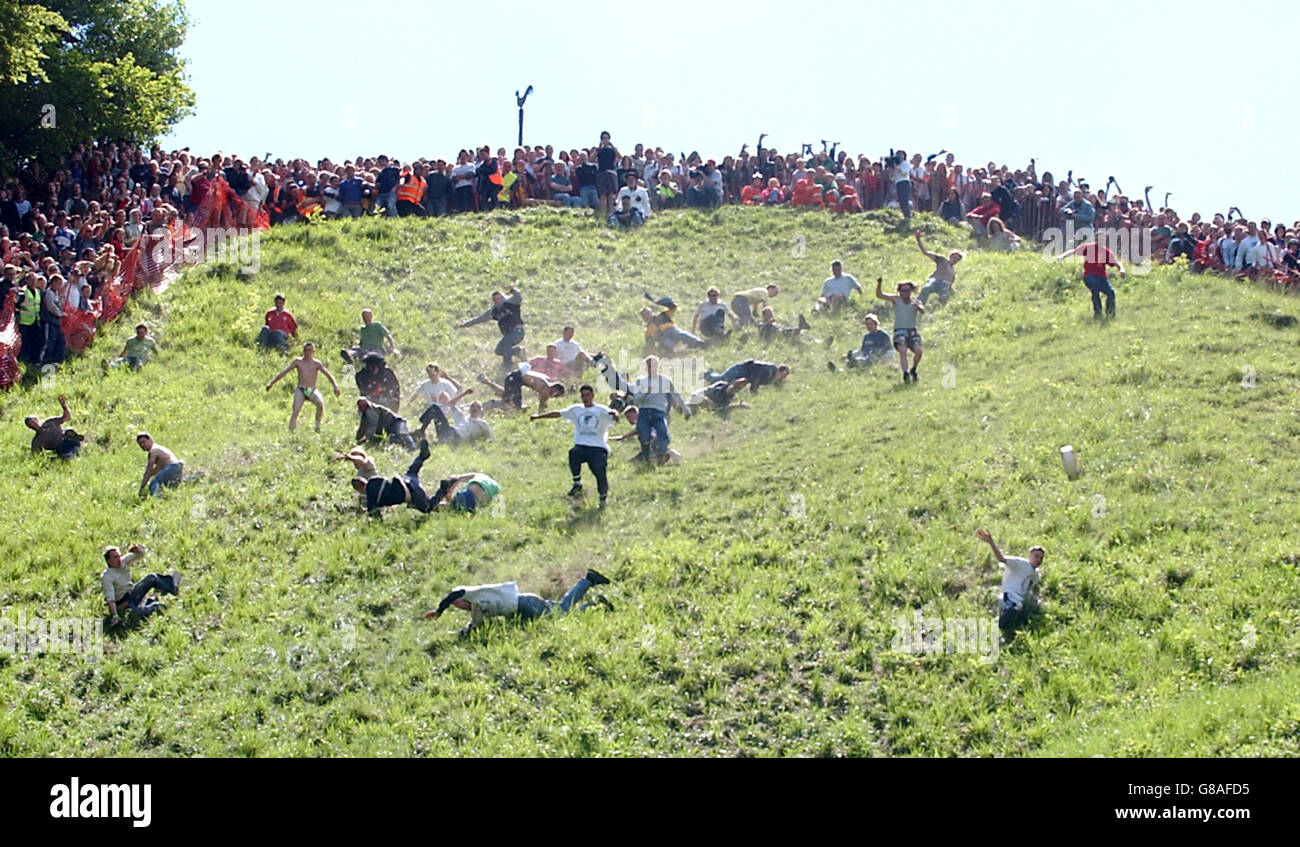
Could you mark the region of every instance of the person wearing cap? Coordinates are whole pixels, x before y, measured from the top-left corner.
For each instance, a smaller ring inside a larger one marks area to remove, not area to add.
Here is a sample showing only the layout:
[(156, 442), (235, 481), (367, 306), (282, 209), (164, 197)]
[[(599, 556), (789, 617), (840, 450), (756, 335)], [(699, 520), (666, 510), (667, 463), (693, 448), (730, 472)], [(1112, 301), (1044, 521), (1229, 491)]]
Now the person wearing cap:
[(276, 294), (274, 298), (274, 307), (266, 313), (264, 325), (261, 329), (257, 341), (258, 345), (277, 348), (283, 353), (287, 353), (287, 343), (290, 336), (296, 339), (298, 327), (293, 315), (284, 308), (286, 300), (284, 294)]
[[(850, 368), (861, 367), (888, 360), (893, 349), (890, 336), (880, 328), (878, 317), (873, 313), (868, 313), (863, 320), (867, 330), (864, 335), (859, 349), (849, 351), (845, 355), (846, 366)], [(834, 362), (828, 362), (829, 369), (833, 372), (837, 369)]]
[[(918, 378), (916, 370), (923, 353), (921, 336), (918, 329), (919, 315), (925, 312), (925, 306), (912, 297), (916, 285), (910, 281), (904, 281), (898, 284), (898, 295), (885, 295), (882, 290), (883, 278), (877, 277), (876, 297), (894, 305), (893, 344), (898, 354), (904, 382), (916, 382)], [(912, 365), (910, 371), (907, 366), (907, 352), (910, 348), (913, 354)]]
[[(557, 602), (548, 600), (536, 594), (519, 592), (517, 583), (513, 581), (487, 585), (457, 586), (442, 599), (437, 608), (426, 613), (425, 619), (436, 619), (451, 606), (470, 613), (470, 622), (459, 632), (463, 637), (483, 625), (488, 617), (518, 618), (524, 620), (533, 620), (553, 613), (563, 615), (574, 609), (583, 610), (590, 608), (597, 603), (578, 605), (591, 587), (609, 584), (609, 579), (591, 568)], [(598, 598), (601, 604), (612, 610), (612, 605), (603, 598)]]
[(400, 384), (394, 371), (387, 364), (383, 354), (371, 352), (366, 354), (362, 360), (363, 367), (353, 376), (360, 396), (387, 407), (395, 412), (400, 411)]
[(835, 313), (846, 304), (854, 291), (862, 292), (862, 288), (854, 276), (850, 274), (843, 273), (841, 261), (832, 261), (831, 268), (832, 275), (823, 282), (820, 295), (813, 308), (813, 312), (828, 312)]
[(975, 536), (989, 545), (995, 558), (1003, 567), (999, 621), (999, 628), (1005, 630), (1013, 629), (1022, 619), (1026, 608), (1035, 602), (1034, 591), (1040, 580), (1040, 569), (1045, 553), (1044, 548), (1037, 545), (1030, 548), (1027, 558), (1003, 556), (987, 529), (978, 529)]
[(697, 307), (692, 322), (692, 333), (697, 334), (705, 338), (720, 338), (726, 335), (725, 323), (728, 318), (732, 321), (733, 326), (739, 327), (739, 321), (735, 314), (719, 299), (719, 290), (714, 286), (710, 286), (706, 292), (706, 300)]
[(294, 359), (281, 370), (265, 387), (268, 391), (291, 370), (297, 370), (298, 385), (295, 389), (289, 429), (295, 431), (299, 414), (305, 401), (310, 400), (316, 407), (315, 431), (319, 433), (323, 416), (323, 404), (317, 385), (318, 374), (324, 374), (332, 386), (336, 397), (341, 393), (335, 379), (322, 362), (314, 358), (315, 345), (311, 342), (306, 342), (303, 347), (303, 356)]
[(955, 280), (955, 265), (965, 257), (961, 251), (951, 251), (947, 257), (929, 251), (924, 248), (921, 230), (916, 230), (914, 234), (919, 250), (935, 263), (935, 268), (920, 293), (918, 298), (923, 305), (931, 295), (938, 294), (940, 304), (945, 304), (951, 294)]
[(645, 339), (647, 350), (651, 350), (658, 346), (665, 352), (672, 353), (682, 347), (699, 348), (706, 346), (707, 342), (695, 335), (679, 328), (673, 323), (677, 307), (674, 300), (667, 296), (655, 298), (648, 292), (644, 292), (645, 299), (662, 307), (664, 311), (656, 314), (648, 307), (643, 307), (640, 314), (645, 326)]
[(861, 201), (855, 189), (847, 180), (845, 174), (837, 173), (834, 178), (834, 187), (827, 193), (828, 206), (838, 213), (856, 213), (862, 211)]
[(755, 172), (752, 178), (751, 183), (742, 187), (740, 194), (741, 204), (748, 206), (760, 206), (765, 204), (765, 197), (764, 178), (762, 172)]
[(496, 321), (502, 337), (494, 349), (494, 354), (502, 358), (504, 373), (512, 370), (514, 358), (523, 358), (523, 352), (520, 347), (525, 337), (525, 328), (521, 313), (522, 293), (512, 284), (507, 289), (508, 297), (497, 290), (491, 293), (491, 306), (477, 316), (460, 322), (455, 326), (460, 330), (491, 320)]
[(582, 494), (581, 467), (586, 463), (596, 479), (600, 509), (605, 508), (609, 488), (606, 470), (609, 453), (608, 432), (613, 423), (618, 422), (618, 412), (605, 406), (594, 403), (595, 389), (589, 384), (580, 387), (581, 403), (572, 405), (563, 410), (530, 415), (530, 420), (561, 418), (574, 426), (574, 444), (569, 453), (568, 459), (573, 484), (567, 496), (578, 496)]

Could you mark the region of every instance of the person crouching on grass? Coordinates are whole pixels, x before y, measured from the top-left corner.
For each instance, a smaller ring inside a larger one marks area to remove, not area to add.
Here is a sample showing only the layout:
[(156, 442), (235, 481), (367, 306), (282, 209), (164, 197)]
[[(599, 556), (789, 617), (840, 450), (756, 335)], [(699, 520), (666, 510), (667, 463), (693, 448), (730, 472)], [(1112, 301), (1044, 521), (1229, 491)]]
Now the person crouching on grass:
[(1044, 548), (1036, 545), (1030, 548), (1027, 558), (1004, 556), (995, 543), (990, 533), (985, 529), (976, 530), (976, 536), (989, 545), (997, 561), (1003, 565), (1002, 591), (999, 627), (1004, 630), (1012, 629), (1020, 623), (1027, 604), (1035, 602), (1034, 591), (1040, 580), (1039, 569), (1044, 557)]

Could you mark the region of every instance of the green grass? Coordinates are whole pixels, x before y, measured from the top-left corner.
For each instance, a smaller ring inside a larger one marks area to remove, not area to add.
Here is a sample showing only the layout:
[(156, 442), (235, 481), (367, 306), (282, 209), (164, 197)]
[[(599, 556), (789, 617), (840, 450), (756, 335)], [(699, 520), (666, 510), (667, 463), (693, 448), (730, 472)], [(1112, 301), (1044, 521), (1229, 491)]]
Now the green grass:
[[(0, 559), (0, 608), (46, 618), (102, 616), (101, 547), (139, 540), (153, 552), (146, 569), (180, 568), (187, 582), (165, 613), (107, 638), (104, 659), (0, 654), (0, 753), (7, 755), (1295, 755), (1300, 753), (1296, 504), (1300, 327), (1295, 302), (1239, 283), (1166, 269), (1118, 283), (1119, 319), (1095, 325), (1078, 268), (974, 251), (960, 267), (955, 299), (924, 319), (923, 382), (907, 389), (886, 371), (829, 374), (821, 343), (763, 348), (750, 333), (706, 354), (714, 367), (752, 356), (787, 361), (796, 369), (786, 389), (759, 391), (751, 409), (672, 422), (684, 465), (650, 471), (633, 468), (631, 444), (614, 448), (610, 510), (567, 502), (567, 425), (496, 418), (493, 444), (435, 451), (425, 478), (478, 469), (503, 482), (504, 514), (360, 517), (345, 467), (327, 460), (355, 431), (350, 395), (328, 399), (324, 434), (286, 432), (292, 382), (262, 391), (283, 360), (250, 344), (277, 289), (332, 369), (362, 306), (371, 305), (404, 349), (397, 371), (407, 392), (430, 358), (462, 377), (491, 368), (492, 324), (457, 332), (453, 322), (480, 311), (487, 291), (514, 282), (524, 290), (530, 352), (573, 320), (587, 349), (639, 352), (641, 291), (673, 295), (687, 313), (710, 283), (727, 290), (778, 282), (777, 314), (789, 322), (810, 304), (833, 257), (869, 287), (875, 277), (924, 279), (929, 268), (889, 212), (844, 218), (732, 208), (713, 215), (664, 215), (634, 234), (613, 234), (580, 215), (548, 210), (444, 221), (356, 222), (276, 229), (263, 237), (260, 273), (242, 277), (226, 266), (194, 269), (160, 298), (139, 298), (88, 355), (61, 369), (54, 384), (3, 394), (0, 450), (12, 463), (3, 483), (7, 555)], [(972, 530), (988, 525), (1008, 554), (1046, 546), (1040, 611), (991, 664), (969, 654), (910, 655), (890, 649), (898, 616), (991, 617), (1000, 571)], [(466, 616), (421, 617), (452, 585), (510, 579), (553, 598), (589, 566), (607, 572), (616, 613), (592, 612), (526, 626), (499, 622), (463, 641), (454, 635)], [(28, 456), (24, 414), (52, 415), (63, 391), (92, 442), (72, 465)], [(132, 437), (141, 428), (177, 452), (200, 478), (155, 501), (134, 499), (144, 459)], [(160, 322), (162, 357), (140, 373), (98, 371), (140, 317)], [(813, 323), (816, 340), (833, 332), (835, 356), (857, 343), (865, 299), (843, 316)], [(969, 247), (959, 232), (926, 218), (931, 247)], [(1085, 474), (1066, 480), (1057, 449), (1074, 444)], [(404, 468), (408, 453), (381, 448), (381, 472)]]

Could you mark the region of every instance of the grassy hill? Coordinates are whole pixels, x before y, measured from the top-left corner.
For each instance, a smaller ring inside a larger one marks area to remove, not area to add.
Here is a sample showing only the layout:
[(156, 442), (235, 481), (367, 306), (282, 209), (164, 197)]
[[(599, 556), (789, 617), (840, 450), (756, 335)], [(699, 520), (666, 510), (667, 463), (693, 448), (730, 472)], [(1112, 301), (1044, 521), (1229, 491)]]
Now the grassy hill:
[[(160, 298), (140, 298), (88, 355), (61, 369), (54, 383), (0, 395), (6, 554), (0, 561), (0, 604), (7, 616), (100, 617), (101, 547), (139, 540), (152, 550), (145, 570), (180, 568), (186, 583), (165, 613), (106, 637), (105, 657), (0, 655), (0, 753), (7, 755), (758, 755), (1300, 755), (1300, 595), (1295, 504), (1300, 481), (1296, 302), (1238, 283), (1165, 269), (1118, 283), (1119, 318), (1096, 325), (1078, 268), (976, 251), (959, 268), (956, 297), (922, 321), (927, 352), (914, 388), (885, 371), (829, 373), (825, 361), (857, 343), (867, 299), (835, 319), (814, 321), (811, 343), (764, 348), (751, 331), (705, 354), (718, 368), (753, 355), (795, 367), (786, 389), (759, 391), (749, 409), (672, 422), (683, 465), (646, 471), (631, 464), (632, 444), (614, 448), (610, 509), (567, 501), (567, 424), (495, 418), (495, 442), (471, 448), (436, 447), (424, 478), (480, 469), (504, 484), (500, 514), (422, 516), (405, 509), (373, 522), (359, 515), (346, 466), (328, 460), (354, 433), (351, 396), (328, 397), (324, 433), (286, 432), (292, 383), (262, 390), (284, 360), (250, 344), (276, 290), (347, 389), (353, 382), (336, 354), (368, 304), (404, 348), (397, 370), (408, 392), (428, 359), (465, 378), (492, 366), (493, 325), (455, 331), (454, 321), (478, 313), (491, 289), (513, 282), (523, 289), (531, 353), (572, 319), (586, 348), (638, 353), (644, 288), (693, 306), (709, 283), (727, 290), (778, 282), (777, 314), (789, 322), (810, 304), (834, 257), (863, 282), (924, 279), (930, 268), (889, 212), (844, 218), (746, 209), (658, 217), (642, 231), (615, 235), (579, 215), (549, 209), (442, 221), (356, 222), (276, 229), (263, 237), (259, 274), (211, 266), (192, 270)], [(972, 530), (988, 525), (1008, 555), (1045, 545), (1041, 610), (990, 662), (973, 653), (908, 653), (894, 648), (898, 619), (992, 619), (1000, 570)], [(420, 618), (452, 585), (510, 579), (553, 598), (589, 566), (615, 579), (604, 592), (617, 607), (524, 626), (503, 623), (458, 640), (465, 615)], [(62, 391), (93, 442), (72, 465), (28, 456), (24, 414), (52, 415)], [(157, 500), (135, 500), (144, 457), (132, 438), (142, 428), (176, 451), (196, 480)], [(163, 356), (140, 373), (99, 371), (138, 317), (159, 322)], [(959, 231), (925, 218), (931, 247), (969, 247)], [(1057, 448), (1072, 443), (1085, 474), (1066, 479)], [(409, 453), (381, 448), (381, 473), (404, 469)]]

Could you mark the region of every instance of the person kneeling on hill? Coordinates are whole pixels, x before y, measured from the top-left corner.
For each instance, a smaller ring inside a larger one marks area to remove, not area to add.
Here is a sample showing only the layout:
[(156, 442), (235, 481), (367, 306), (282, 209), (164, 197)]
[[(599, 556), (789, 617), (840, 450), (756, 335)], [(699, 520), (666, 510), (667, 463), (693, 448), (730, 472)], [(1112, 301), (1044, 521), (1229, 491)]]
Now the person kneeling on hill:
[(119, 549), (114, 546), (107, 547), (103, 554), (107, 566), (101, 576), (101, 586), (111, 616), (110, 627), (122, 623), (118, 607), (123, 604), (138, 617), (147, 617), (162, 608), (155, 598), (146, 599), (148, 592), (155, 589), (174, 595), (179, 594), (180, 576), (176, 569), (166, 576), (151, 572), (136, 583), (131, 580), (131, 565), (146, 556), (146, 550), (141, 544), (131, 544), (127, 556), (122, 556)]
[(997, 561), (1003, 565), (999, 627), (1004, 630), (1013, 629), (1022, 619), (1026, 606), (1035, 603), (1034, 591), (1040, 580), (1039, 570), (1045, 554), (1044, 548), (1036, 545), (1030, 548), (1027, 558), (1003, 556), (987, 529), (976, 530), (976, 536), (989, 545)]
[(409, 450), (417, 449), (412, 435), (408, 432), (405, 420), (387, 407), (370, 401), (363, 397), (356, 400), (360, 422), (355, 439), (355, 444), (362, 444), (381, 436), (385, 436), (390, 440)]
[[(536, 594), (519, 592), (515, 581), (494, 584), (456, 587), (441, 600), (437, 608), (426, 613), (424, 617), (436, 619), (450, 606), (469, 612), (472, 620), (459, 632), (463, 637), (482, 625), (488, 617), (519, 618), (525, 620), (533, 620), (551, 614), (566, 614), (579, 603), (591, 587), (609, 584), (609, 579), (594, 570), (588, 569), (584, 577), (577, 581), (558, 602), (548, 600)], [(598, 597), (597, 601), (612, 611), (613, 607), (604, 597)], [(590, 609), (596, 602), (591, 602), (576, 606), (578, 610)]]

